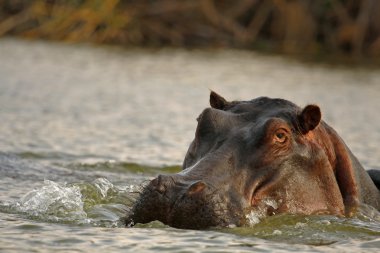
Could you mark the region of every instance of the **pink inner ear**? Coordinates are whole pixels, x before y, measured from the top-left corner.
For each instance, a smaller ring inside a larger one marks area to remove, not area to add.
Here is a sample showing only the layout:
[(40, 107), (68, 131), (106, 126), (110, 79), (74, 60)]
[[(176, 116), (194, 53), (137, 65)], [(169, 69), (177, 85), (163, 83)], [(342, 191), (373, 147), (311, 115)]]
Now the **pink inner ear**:
[(223, 110), (228, 104), (228, 102), (221, 96), (215, 92), (213, 91), (211, 91), (210, 96), (210, 103), (211, 107), (216, 109)]
[(321, 113), (320, 108), (316, 105), (307, 105), (302, 111), (300, 115), (299, 116), (299, 121), (301, 128), (302, 133), (305, 134), (314, 129), (318, 126), (321, 120)]

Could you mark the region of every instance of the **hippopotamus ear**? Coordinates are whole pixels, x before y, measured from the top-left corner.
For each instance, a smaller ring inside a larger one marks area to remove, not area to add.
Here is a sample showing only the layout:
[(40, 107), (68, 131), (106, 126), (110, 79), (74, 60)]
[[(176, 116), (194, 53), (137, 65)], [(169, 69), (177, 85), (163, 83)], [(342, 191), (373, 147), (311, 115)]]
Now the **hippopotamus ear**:
[(320, 108), (316, 105), (307, 105), (301, 112), (298, 116), (299, 123), (301, 132), (305, 134), (314, 129), (317, 127), (321, 120), (321, 113)]
[(215, 92), (213, 91), (211, 91), (210, 96), (210, 103), (211, 107), (216, 109), (223, 110), (224, 110), (229, 103), (228, 101), (221, 96)]

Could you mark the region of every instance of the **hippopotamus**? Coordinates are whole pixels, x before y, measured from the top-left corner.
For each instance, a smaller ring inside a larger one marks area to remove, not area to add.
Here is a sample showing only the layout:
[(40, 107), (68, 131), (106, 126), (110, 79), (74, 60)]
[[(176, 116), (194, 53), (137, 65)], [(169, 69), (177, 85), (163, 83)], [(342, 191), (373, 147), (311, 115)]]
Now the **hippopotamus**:
[[(211, 90), (210, 99), (211, 107), (204, 109), (197, 119), (198, 123), (194, 138), (189, 147), (180, 172), (172, 175), (159, 175), (146, 185), (127, 218), (127, 224), (146, 223), (156, 220), (175, 228), (202, 229), (213, 227), (249, 226), (249, 218), (252, 212), (260, 213), (261, 217), (285, 213), (290, 214), (315, 215), (324, 214), (342, 216), (353, 216), (361, 206), (368, 205), (380, 210), (380, 193), (374, 182), (335, 130), (322, 120), (320, 107), (312, 103), (302, 108), (287, 100), (276, 98), (260, 97), (247, 101), (229, 101)], [(379, 178), (379, 172), (373, 171), (373, 177)]]

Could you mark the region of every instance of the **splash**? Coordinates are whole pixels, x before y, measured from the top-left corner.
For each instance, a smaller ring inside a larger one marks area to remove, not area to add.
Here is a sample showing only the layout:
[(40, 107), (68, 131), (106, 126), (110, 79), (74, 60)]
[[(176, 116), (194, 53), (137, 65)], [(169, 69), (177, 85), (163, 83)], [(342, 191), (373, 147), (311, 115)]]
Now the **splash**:
[(357, 212), (354, 217), (364, 221), (376, 222), (380, 222), (380, 213), (378, 210), (371, 206), (365, 204), (361, 204), (358, 208)]
[(22, 197), (14, 206), (19, 212), (26, 213), (31, 216), (46, 220), (55, 221), (70, 221), (81, 220), (82, 222), (86, 221), (87, 215), (83, 208), (82, 196), (79, 187), (75, 185), (69, 186), (65, 184), (61, 185), (53, 181), (45, 180), (44, 184), (41, 188), (32, 190)]
[(114, 185), (108, 180), (104, 178), (98, 178), (93, 181), (93, 185), (99, 190), (100, 195), (104, 198), (106, 198), (109, 190), (112, 190), (114, 187)]
[(266, 217), (266, 212), (262, 209), (258, 209), (256, 210), (252, 210), (248, 215), (247, 213), (246, 217), (250, 226), (253, 226), (259, 223), (262, 219)]
[(134, 196), (139, 190), (139, 186), (134, 185), (116, 186), (105, 178), (98, 178), (91, 182), (84, 182), (68, 184), (45, 180), (42, 186), (32, 190), (15, 202), (2, 202), (1, 205), (3, 211), (23, 214), (30, 218), (43, 221), (63, 223), (86, 224), (105, 227), (114, 227), (125, 226), (123, 219), (127, 214), (129, 207), (134, 201)]
[(260, 223), (261, 220), (268, 216), (268, 211), (269, 209), (274, 210), (278, 209), (280, 201), (274, 200), (276, 199), (266, 198), (268, 199), (263, 199), (259, 205), (256, 208), (246, 215), (246, 217), (250, 226), (253, 226), (259, 223)]
[(117, 186), (113, 184), (105, 178), (99, 178), (90, 183), (82, 183), (80, 186), (82, 194), (82, 199), (84, 203), (84, 209), (88, 216), (91, 220), (91, 224), (96, 226), (115, 227), (124, 227), (125, 225), (124, 217), (126, 217), (131, 207), (136, 200), (136, 198), (140, 190), (139, 186), (133, 185)]

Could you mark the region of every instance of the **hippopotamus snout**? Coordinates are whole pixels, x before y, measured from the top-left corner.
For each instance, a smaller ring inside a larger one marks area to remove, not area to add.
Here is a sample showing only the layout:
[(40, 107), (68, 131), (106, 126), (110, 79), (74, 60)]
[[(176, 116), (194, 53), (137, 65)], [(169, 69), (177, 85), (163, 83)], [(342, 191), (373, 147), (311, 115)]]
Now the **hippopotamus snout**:
[[(138, 201), (133, 207), (132, 214), (129, 218), (134, 223), (146, 223), (151, 221), (158, 220), (173, 227), (199, 229), (218, 226), (227, 226), (230, 224), (235, 224), (240, 218), (237, 217), (238, 212), (232, 211), (230, 206), (228, 206), (225, 194), (221, 192), (210, 184), (202, 180), (186, 180), (177, 174), (172, 176), (164, 175), (160, 175), (149, 183), (144, 189)], [(232, 221), (233, 216), (237, 219)]]
[(169, 197), (173, 194), (178, 196), (178, 193), (182, 193), (183, 197), (190, 196), (204, 192), (207, 192), (211, 190), (211, 187), (201, 180), (192, 181), (188, 182), (176, 181), (172, 176), (164, 175), (160, 175), (154, 179), (150, 182), (149, 186), (152, 190), (156, 191), (161, 194), (165, 195)]

